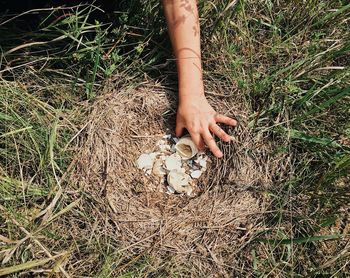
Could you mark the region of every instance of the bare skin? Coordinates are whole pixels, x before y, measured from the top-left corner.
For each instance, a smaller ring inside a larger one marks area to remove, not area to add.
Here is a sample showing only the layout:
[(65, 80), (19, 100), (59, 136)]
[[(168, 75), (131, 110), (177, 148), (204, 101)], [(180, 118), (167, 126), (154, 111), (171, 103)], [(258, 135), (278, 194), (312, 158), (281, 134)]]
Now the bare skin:
[(202, 150), (206, 144), (216, 157), (220, 158), (224, 155), (218, 147), (212, 135), (213, 133), (222, 140), (226, 142), (230, 141), (230, 136), (221, 129), (218, 123), (222, 123), (227, 125), (236, 126), (238, 121), (217, 113), (208, 102), (205, 96), (202, 75), (202, 69), (200, 39), (200, 32), (198, 12), (196, 0), (162, 0), (167, 21), (169, 33), (171, 40), (176, 60), (178, 74), (179, 92), (179, 102), (176, 123), (176, 136), (181, 136), (185, 128), (189, 132), (194, 143)]

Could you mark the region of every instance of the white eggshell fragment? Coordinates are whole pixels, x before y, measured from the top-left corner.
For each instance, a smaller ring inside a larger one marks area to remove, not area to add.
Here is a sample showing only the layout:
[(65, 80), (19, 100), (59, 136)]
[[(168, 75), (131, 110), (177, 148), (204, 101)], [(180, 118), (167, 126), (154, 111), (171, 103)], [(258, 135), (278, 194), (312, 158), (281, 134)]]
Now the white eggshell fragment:
[(153, 153), (149, 153), (149, 155), (153, 161), (155, 160), (158, 155), (160, 155), (160, 153), (159, 152), (155, 152)]
[(162, 137), (164, 139), (170, 139), (171, 138), (171, 134), (167, 134)]
[(184, 168), (178, 168), (180, 169), (176, 169), (183, 173), (186, 173), (186, 169)]
[(193, 191), (192, 187), (190, 185), (189, 187), (188, 185), (186, 194), (189, 196), (191, 196), (191, 195)]
[(167, 186), (168, 192), (172, 194), (176, 193), (175, 192), (175, 191), (171, 186)]
[(199, 164), (202, 168), (206, 169), (207, 163), (207, 161), (205, 160), (201, 160), (200, 159)]
[(176, 192), (181, 193), (186, 193), (190, 191), (188, 190), (191, 190), (189, 183), (191, 179), (190, 176), (176, 169), (171, 171), (170, 171), (167, 177), (167, 179), (169, 186), (173, 188)]
[(177, 155), (176, 153), (169, 156), (165, 159), (165, 165), (167, 170), (171, 171), (175, 169), (180, 169), (182, 165), (181, 158), (178, 154)]
[(205, 155), (204, 158), (201, 154), (200, 157), (199, 155), (195, 161), (201, 168), (206, 169), (207, 165), (207, 158)]
[(152, 169), (155, 157), (154, 157), (149, 154), (141, 154), (137, 160), (136, 163), (138, 168), (144, 170), (150, 170)]
[(166, 152), (171, 150), (169, 145), (160, 145), (159, 148), (161, 152)]
[(156, 145), (157, 145), (160, 151), (160, 152), (164, 153), (165, 152), (170, 151), (170, 147), (167, 142), (166, 140), (160, 139), (162, 140), (157, 141)]
[(194, 172), (193, 170), (191, 174), (190, 174), (192, 178), (197, 179), (201, 176), (202, 172), (201, 170), (195, 170)]
[(180, 138), (175, 147), (178, 154), (184, 159), (189, 159), (193, 157), (198, 153), (198, 149), (192, 140), (190, 136), (185, 136), (181, 138)]
[(146, 169), (148, 170), (144, 170), (147, 176), (148, 174), (148, 176), (151, 175), (152, 171), (151, 169)]

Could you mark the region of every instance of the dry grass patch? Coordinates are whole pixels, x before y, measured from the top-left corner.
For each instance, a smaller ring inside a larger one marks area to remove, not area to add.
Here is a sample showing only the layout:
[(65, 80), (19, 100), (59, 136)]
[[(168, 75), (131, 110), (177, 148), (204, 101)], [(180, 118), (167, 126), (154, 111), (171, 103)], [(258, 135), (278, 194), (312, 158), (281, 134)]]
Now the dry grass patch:
[(147, 84), (135, 89), (116, 89), (111, 93), (105, 95), (97, 101), (90, 115), (89, 122), (85, 130), (85, 138), (74, 179), (88, 192), (100, 200), (101, 204), (108, 202), (109, 206), (107, 216), (100, 213), (98, 204), (92, 213), (98, 217), (106, 217), (113, 230), (114, 237), (124, 257), (134, 258), (142, 254), (147, 254), (158, 269), (164, 263), (177, 265), (177, 271), (192, 269), (193, 276), (212, 275), (227, 275), (238, 269), (241, 263), (239, 260), (246, 245), (264, 225), (258, 221), (268, 206), (267, 200), (259, 192), (272, 184), (272, 176), (277, 168), (279, 160), (269, 158), (270, 145), (261, 138), (253, 138), (250, 134), (247, 125), (247, 109), (242, 100), (233, 102), (228, 99), (212, 95), (213, 106), (222, 111), (229, 111), (230, 115), (240, 119), (240, 127), (230, 131), (236, 139), (229, 144), (221, 144), (225, 154), (224, 160), (217, 160), (212, 157), (208, 170), (199, 182), (195, 197), (167, 194), (164, 182), (151, 176), (147, 177), (135, 166), (135, 162), (140, 153), (155, 150), (157, 140), (174, 129), (175, 103), (174, 97), (176, 93), (154, 84)]

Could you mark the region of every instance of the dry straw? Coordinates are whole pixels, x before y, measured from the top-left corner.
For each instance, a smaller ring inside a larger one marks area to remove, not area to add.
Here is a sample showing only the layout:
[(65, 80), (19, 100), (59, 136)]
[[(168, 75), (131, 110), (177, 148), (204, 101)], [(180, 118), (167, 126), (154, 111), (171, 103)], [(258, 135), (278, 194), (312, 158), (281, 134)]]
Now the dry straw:
[[(191, 198), (184, 195), (168, 195), (163, 182), (154, 177), (145, 177), (144, 173), (136, 168), (135, 162), (140, 153), (154, 150), (156, 143), (164, 134), (169, 132), (166, 128), (173, 128), (175, 111), (174, 93), (154, 85), (143, 85), (142, 88), (125, 90), (120, 89), (103, 96), (96, 104), (91, 114), (89, 123), (86, 129), (84, 144), (75, 178), (89, 193), (102, 196), (109, 205), (108, 219), (114, 223), (113, 230), (114, 238), (120, 247), (121, 255), (132, 257), (147, 253), (157, 266), (168, 259), (180, 268), (192, 269), (197, 276), (219, 273), (226, 276), (236, 267), (237, 255), (252, 238), (252, 230), (262, 229), (262, 225), (258, 220), (267, 207), (266, 202), (256, 190), (271, 185), (270, 172), (277, 165), (272, 163), (267, 155), (268, 145), (260, 138), (250, 138), (243, 104), (233, 106), (228, 100), (215, 98), (213, 104), (217, 109), (228, 110), (233, 115), (240, 115), (240, 127), (231, 132), (235, 139), (230, 143), (222, 146), (226, 157), (222, 160), (216, 160), (212, 157), (208, 170), (200, 179), (199, 186), (196, 190), (196, 197)], [(101, 216), (96, 212), (96, 218)]]

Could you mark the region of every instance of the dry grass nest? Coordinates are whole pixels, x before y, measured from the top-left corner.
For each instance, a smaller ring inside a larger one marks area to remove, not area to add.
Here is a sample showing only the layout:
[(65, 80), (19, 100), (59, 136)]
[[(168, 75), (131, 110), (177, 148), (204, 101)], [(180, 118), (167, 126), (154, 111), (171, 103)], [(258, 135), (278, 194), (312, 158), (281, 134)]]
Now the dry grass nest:
[[(272, 173), (282, 167), (277, 160), (269, 157), (271, 146), (262, 138), (253, 138), (247, 127), (247, 109), (243, 97), (228, 98), (208, 92), (209, 100), (216, 109), (238, 119), (240, 123), (239, 127), (228, 131), (236, 138), (231, 143), (219, 143), (225, 154), (224, 159), (218, 160), (211, 156), (211, 162), (206, 172), (199, 181), (195, 197), (166, 193), (164, 183), (152, 177), (146, 177), (142, 171), (137, 169), (135, 162), (139, 154), (156, 149), (157, 140), (174, 130), (174, 125), (176, 110), (175, 92), (155, 84), (145, 84), (135, 89), (116, 89), (100, 98), (95, 104), (90, 115), (90, 120), (85, 129), (83, 147), (79, 156), (78, 168), (73, 177), (84, 190), (101, 197), (100, 203), (108, 204), (108, 221), (113, 222), (113, 234), (122, 254), (129, 258), (144, 254), (148, 255), (155, 267), (166, 264), (175, 269), (186, 271), (191, 270), (191, 276), (205, 277), (225, 276), (239, 267), (238, 260), (248, 242), (252, 239), (253, 232), (263, 228), (263, 224), (259, 221), (267, 206), (267, 200), (260, 192), (272, 184)], [(95, 212), (97, 217), (101, 216), (97, 207)]]

